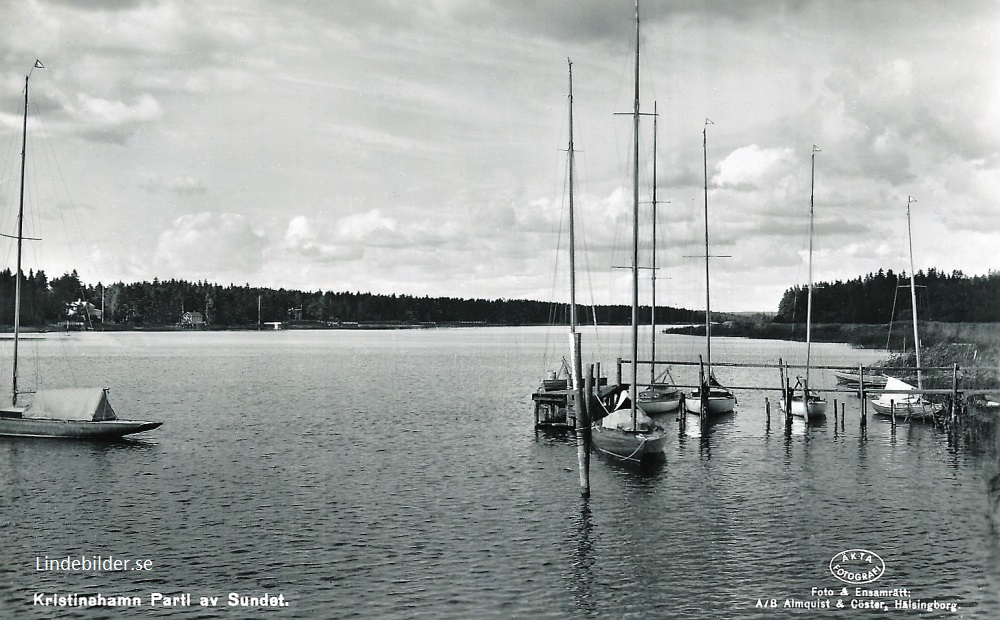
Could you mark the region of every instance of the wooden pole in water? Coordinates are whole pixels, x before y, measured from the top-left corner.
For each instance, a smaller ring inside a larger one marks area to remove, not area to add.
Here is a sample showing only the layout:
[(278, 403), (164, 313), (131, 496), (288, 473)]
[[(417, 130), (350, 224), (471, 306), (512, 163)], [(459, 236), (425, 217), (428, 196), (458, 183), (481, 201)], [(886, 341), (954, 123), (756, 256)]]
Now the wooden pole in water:
[(769, 399), (765, 398), (766, 422), (766, 430), (770, 431), (771, 416), (771, 412)]
[(585, 496), (590, 496), (588, 449), (585, 433), (588, 427), (586, 423), (586, 406), (584, 398), (584, 384), (582, 376), (581, 347), (581, 335), (575, 332), (570, 334), (572, 357), (571, 364), (573, 397), (575, 413), (575, 424), (577, 440), (577, 447), (581, 492)]
[(593, 392), (594, 388), (594, 366), (589, 364), (587, 374), (585, 378), (585, 398), (581, 412), (578, 416), (576, 429), (578, 449), (578, 458), (580, 469), (580, 476), (581, 494), (585, 497), (589, 497), (590, 493), (589, 467), (590, 463), (591, 423), (591, 409), (594, 402)]
[(958, 390), (958, 364), (954, 362), (953, 367), (952, 394), (951, 411), (951, 421), (954, 425), (957, 416)]
[(863, 376), (863, 372), (864, 368), (863, 365), (859, 365), (859, 393), (861, 401), (861, 427), (866, 429), (866, 419), (867, 405), (865, 388), (865, 384)]
[[(705, 369), (703, 365), (700, 365), (699, 379), (701, 384), (700, 395), (700, 424), (702, 428), (704, 428), (707, 416), (708, 399), (709, 389), (709, 380), (705, 375)], [(701, 356), (699, 356), (700, 363), (702, 360)]]
[(894, 400), (890, 400), (891, 420), (891, 424), (892, 430), (894, 433), (896, 426), (896, 419), (895, 404)]

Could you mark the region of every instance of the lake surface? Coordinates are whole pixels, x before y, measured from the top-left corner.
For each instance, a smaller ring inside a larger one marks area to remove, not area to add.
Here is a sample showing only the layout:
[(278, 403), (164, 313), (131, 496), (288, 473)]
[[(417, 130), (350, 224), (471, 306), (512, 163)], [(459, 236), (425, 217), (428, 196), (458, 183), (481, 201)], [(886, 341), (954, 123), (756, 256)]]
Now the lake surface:
[[(988, 478), (996, 472), (996, 459), (926, 425), (869, 419), (866, 438), (860, 434), (858, 399), (846, 394), (843, 429), (832, 421), (806, 429), (799, 420), (786, 435), (775, 407), (767, 427), (763, 398), (776, 402), (776, 393), (739, 391), (739, 411), (701, 434), (696, 424), (668, 439), (663, 464), (639, 469), (592, 457), (590, 499), (581, 498), (573, 436), (534, 432), (531, 393), (563, 354), (566, 335), (539, 328), (474, 328), (395, 331), (50, 334), (24, 343), (23, 386), (63, 387), (107, 384), (120, 417), (163, 420), (165, 425), (139, 440), (105, 443), (0, 438), (0, 618), (732, 618), (905, 616), (999, 618), (1000, 536), (991, 526)], [(830, 574), (831, 559), (850, 549), (865, 549), (881, 557), (885, 572), (865, 589), (905, 589), (907, 594), (860, 595)], [(715, 361), (750, 363), (803, 362), (802, 344), (713, 338)], [(149, 571), (37, 571), (37, 560), (98, 556), (151, 561)], [(35, 595), (139, 596), (139, 608), (44, 607), (33, 604)], [(600, 355), (606, 375), (626, 347), (627, 329), (614, 328), (599, 345), (585, 333), (586, 358)], [(826, 343), (813, 348), (815, 365), (871, 363), (879, 354)], [(779, 385), (776, 369), (717, 368), (719, 379), (728, 385)], [(670, 335), (657, 338), (660, 359), (698, 360), (702, 339)], [(281, 597), (289, 606), (269, 609), (227, 606), (229, 595)], [(954, 611), (893, 610), (895, 600), (956, 605)], [(193, 596), (187, 605), (148, 609), (153, 594)], [(785, 609), (786, 602), (845, 604), (842, 610)], [(0, 373), (9, 378), (10, 341), (2, 341)], [(833, 388), (833, 377), (819, 370), (812, 385)], [(673, 374), (680, 383), (690, 379), (691, 368), (677, 367)], [(200, 597), (218, 597), (216, 608), (199, 606)], [(875, 601), (891, 610), (851, 609)]]

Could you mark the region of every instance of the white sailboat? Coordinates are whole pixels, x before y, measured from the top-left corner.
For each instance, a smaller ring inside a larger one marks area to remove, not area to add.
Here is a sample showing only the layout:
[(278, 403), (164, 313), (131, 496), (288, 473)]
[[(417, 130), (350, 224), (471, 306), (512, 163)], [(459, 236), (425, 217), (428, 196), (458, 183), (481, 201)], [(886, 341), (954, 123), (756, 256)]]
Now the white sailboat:
[(806, 364), (804, 381), (802, 383), (802, 392), (790, 395), (788, 402), (782, 405), (790, 408), (792, 415), (811, 419), (825, 417), (828, 401), (810, 392), (811, 338), (811, 327), (813, 284), (812, 268), (813, 252), (814, 208), (815, 173), (815, 163), (816, 153), (820, 150), (814, 145), (812, 149), (811, 186), (809, 220), (808, 282), (807, 304), (806, 339)]
[[(16, 235), (4, 235), (17, 240), (17, 256), (13, 350), (12, 395), (11, 405), (0, 408), (0, 436), (68, 438), (114, 438), (158, 428), (163, 422), (154, 422), (118, 419), (107, 398), (107, 388), (94, 388), (39, 390), (32, 393), (18, 389), (18, 374), (22, 269), (25, 167), (27, 144), (27, 123), (29, 73), (25, 80), (24, 111), (22, 140), (20, 194)], [(45, 68), (37, 60), (34, 68)]]
[(656, 311), (657, 231), (657, 186), (656, 181), (657, 161), (656, 157), (657, 123), (657, 115), (656, 106), (654, 102), (653, 163), (652, 216), (652, 233), (651, 300), (651, 351), (650, 358), (653, 362), (650, 368), (650, 384), (638, 394), (638, 405), (643, 412), (650, 415), (659, 415), (674, 412), (679, 408), (683, 396), (680, 390), (665, 380), (670, 376), (668, 367), (657, 377), (655, 364), (656, 356)]
[(639, 53), (640, 35), (639, 4), (636, 0), (636, 30), (633, 126), (633, 200), (631, 273), (632, 279), (631, 350), (631, 380), (628, 393), (622, 392), (612, 412), (593, 425), (591, 430), (592, 444), (595, 449), (611, 458), (626, 461), (637, 462), (662, 459), (667, 433), (638, 407), (637, 369), (638, 349), (638, 240), (639, 188), (638, 179), (640, 99), (639, 94)]
[[(888, 377), (882, 394), (870, 401), (875, 413), (881, 415), (892, 415), (894, 411), (898, 415), (919, 418), (932, 418), (944, 410), (943, 404), (927, 402), (920, 393), (906, 394), (898, 391), (912, 391), (914, 387), (894, 377)], [(910, 285), (912, 312), (912, 320), (917, 382), (917, 390), (923, 390), (921, 367), (920, 349), (913, 254), (910, 204), (916, 200), (908, 196), (907, 209), (907, 225), (910, 268)]]
[(710, 275), (709, 264), (710, 260), (709, 243), (707, 152), (707, 125), (712, 122), (707, 119), (703, 131), (704, 198), (705, 232), (705, 269), (706, 291), (706, 353), (705, 364), (700, 373), (699, 381), (700, 387), (685, 395), (684, 401), (686, 410), (690, 413), (701, 415), (704, 409), (705, 416), (729, 413), (735, 409), (736, 399), (733, 393), (717, 381), (712, 370), (711, 345), (711, 332)]

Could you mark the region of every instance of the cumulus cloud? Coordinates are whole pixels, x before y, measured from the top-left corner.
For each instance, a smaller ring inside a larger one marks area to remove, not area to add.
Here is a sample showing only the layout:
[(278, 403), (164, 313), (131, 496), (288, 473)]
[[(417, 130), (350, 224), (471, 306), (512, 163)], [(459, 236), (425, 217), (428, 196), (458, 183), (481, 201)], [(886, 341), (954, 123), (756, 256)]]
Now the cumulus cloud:
[(83, 127), (83, 133), (94, 140), (104, 142), (123, 143), (143, 125), (159, 119), (163, 113), (160, 103), (150, 94), (141, 94), (130, 104), (123, 101), (103, 99), (80, 93), (77, 103), (70, 112)]
[(254, 274), (261, 269), (265, 244), (264, 236), (255, 231), (242, 215), (230, 213), (218, 214), (204, 212), (198, 214), (181, 216), (174, 221), (170, 229), (161, 233), (154, 255), (156, 273), (168, 273), (187, 278), (211, 276), (222, 274)]

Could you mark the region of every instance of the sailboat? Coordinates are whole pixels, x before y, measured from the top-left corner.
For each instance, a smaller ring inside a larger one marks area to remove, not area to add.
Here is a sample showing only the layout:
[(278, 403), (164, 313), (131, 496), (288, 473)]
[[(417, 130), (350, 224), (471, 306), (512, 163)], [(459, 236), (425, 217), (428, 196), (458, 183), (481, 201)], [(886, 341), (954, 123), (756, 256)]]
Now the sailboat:
[(664, 457), (663, 450), (666, 439), (666, 432), (638, 407), (637, 365), (638, 353), (638, 236), (639, 192), (638, 174), (639, 168), (639, 121), (640, 117), (639, 48), (639, 6), (636, 0), (636, 31), (633, 127), (633, 200), (631, 273), (632, 280), (631, 329), (631, 380), (628, 393), (622, 392), (612, 412), (593, 425), (591, 430), (592, 444), (596, 450), (614, 459), (632, 462), (660, 460)]
[[(568, 60), (569, 88), (569, 128), (567, 165), (569, 244), (569, 284), (570, 292), (569, 315), (570, 359), (575, 361), (577, 353), (577, 316), (575, 266), (575, 203), (574, 183), (575, 161), (574, 138), (572, 62)], [(566, 357), (563, 357), (557, 370), (549, 372), (532, 398), (538, 403), (543, 402), (550, 412), (554, 411), (557, 424), (564, 425), (568, 422), (567, 411), (571, 395), (575, 395), (579, 386), (579, 378), (575, 376)], [(539, 407), (536, 403), (536, 426)]]
[(813, 248), (814, 214), (815, 168), (816, 153), (820, 150), (814, 145), (812, 151), (811, 184), (809, 223), (808, 285), (807, 300), (806, 343), (806, 365), (804, 382), (802, 384), (802, 393), (789, 395), (787, 404), (783, 403), (784, 406), (790, 407), (791, 414), (798, 417), (817, 418), (825, 417), (828, 402), (817, 395), (810, 393), (809, 386), (811, 358), (811, 327), (813, 284), (812, 270)]
[(912, 312), (912, 320), (918, 393), (908, 394), (902, 392), (912, 391), (915, 387), (891, 376), (886, 381), (883, 393), (877, 398), (870, 401), (876, 414), (885, 415), (899, 414), (908, 417), (931, 418), (945, 410), (941, 403), (931, 403), (925, 400), (919, 391), (923, 391), (918, 323), (914, 269), (910, 204), (916, 200), (908, 196), (907, 209), (907, 225), (910, 266), (910, 285)]
[(699, 372), (699, 387), (685, 396), (684, 400), (686, 409), (689, 413), (711, 415), (729, 413), (735, 409), (736, 399), (732, 392), (717, 381), (712, 371), (711, 346), (711, 316), (710, 293), (708, 197), (707, 152), (707, 125), (712, 122), (707, 119), (703, 131), (704, 198), (705, 230), (705, 267), (706, 289), (706, 362)]
[[(16, 235), (9, 235), (17, 241), (17, 259), (13, 348), (12, 405), (0, 408), (0, 436), (68, 438), (114, 438), (158, 428), (163, 422), (154, 422), (119, 419), (109, 402), (107, 388), (89, 388), (36, 390), (26, 403), (20, 402), (22, 396), (27, 396), (31, 392), (18, 390), (18, 374), (22, 270), (25, 170), (27, 145), (28, 95), (29, 73), (25, 81), (24, 112), (22, 141), (20, 194)], [(34, 68), (44, 68), (37, 60)]]
[(657, 117), (656, 106), (654, 102), (653, 162), (652, 215), (652, 237), (653, 241), (652, 252), (651, 281), (651, 353), (650, 384), (638, 394), (638, 406), (645, 413), (651, 415), (659, 415), (676, 411), (679, 407), (683, 396), (680, 390), (664, 380), (669, 376), (669, 368), (664, 370), (658, 378), (655, 365), (656, 353), (656, 279), (657, 261), (656, 244), (657, 208), (656, 157)]

